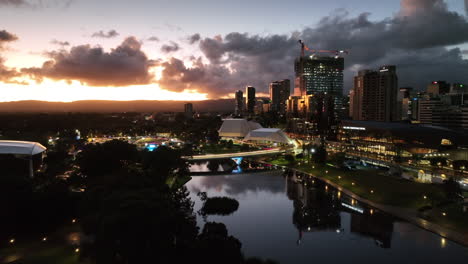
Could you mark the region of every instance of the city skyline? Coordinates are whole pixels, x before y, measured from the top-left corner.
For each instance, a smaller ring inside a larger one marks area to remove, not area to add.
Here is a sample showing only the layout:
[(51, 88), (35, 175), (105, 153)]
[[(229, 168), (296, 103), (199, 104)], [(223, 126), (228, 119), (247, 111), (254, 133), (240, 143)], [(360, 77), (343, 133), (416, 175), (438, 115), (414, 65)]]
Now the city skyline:
[[(345, 57), (344, 88), (345, 95), (352, 86), (352, 79), (358, 70), (389, 64), (395, 65), (399, 68), (400, 85), (422, 90), (433, 78), (449, 82), (467, 83), (468, 59), (468, 37), (458, 33), (468, 30), (466, 11), (463, 1), (444, 1), (440, 0), (422, 1), (408, 0), (388, 2), (373, 8), (370, 1), (346, 1), (336, 0), (329, 3), (297, 1), (286, 6), (278, 1), (270, 1), (267, 7), (261, 3), (249, 4), (243, 0), (235, 8), (226, 2), (214, 4), (205, 0), (196, 7), (191, 2), (185, 9), (180, 0), (169, 4), (164, 1), (156, 1), (152, 4), (141, 1), (130, 7), (125, 1), (114, 2), (111, 8), (106, 0), (98, 4), (87, 1), (4, 1), (0, 2), (0, 13), (4, 19), (0, 34), (0, 83), (1, 101), (39, 100), (47, 101), (108, 100), (201, 100), (233, 97), (235, 91), (247, 86), (256, 87), (258, 96), (267, 96), (269, 83), (278, 79), (294, 79), (294, 59), (301, 54), (297, 40), (302, 39), (313, 49), (349, 49), (351, 54)], [(187, 14), (189, 8), (200, 11), (222, 10), (216, 14), (202, 18), (201, 14)], [(273, 22), (278, 10), (283, 10), (285, 22)], [(416, 32), (427, 32), (426, 37), (410, 38)], [(155, 18), (151, 11), (166, 10)], [(253, 16), (252, 26), (242, 21)], [(441, 18), (447, 23), (434, 25)], [(306, 16), (303, 10), (308, 10), (314, 15)], [(231, 10), (235, 15), (222, 17)], [(20, 23), (29, 19), (38, 23)], [(212, 23), (222, 18), (224, 23)]]

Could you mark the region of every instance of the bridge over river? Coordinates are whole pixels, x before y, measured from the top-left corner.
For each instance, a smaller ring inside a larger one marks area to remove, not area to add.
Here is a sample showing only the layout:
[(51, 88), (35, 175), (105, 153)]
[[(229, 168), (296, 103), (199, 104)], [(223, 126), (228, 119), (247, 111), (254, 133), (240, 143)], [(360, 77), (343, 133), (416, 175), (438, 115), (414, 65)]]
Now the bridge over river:
[(222, 159), (230, 158), (245, 157), (250, 157), (263, 156), (280, 154), (285, 152), (287, 150), (278, 148), (274, 148), (274, 149), (263, 150), (244, 152), (227, 153), (221, 154), (213, 154), (197, 155), (190, 157), (183, 157), (186, 159), (190, 161), (201, 161), (205, 160)]

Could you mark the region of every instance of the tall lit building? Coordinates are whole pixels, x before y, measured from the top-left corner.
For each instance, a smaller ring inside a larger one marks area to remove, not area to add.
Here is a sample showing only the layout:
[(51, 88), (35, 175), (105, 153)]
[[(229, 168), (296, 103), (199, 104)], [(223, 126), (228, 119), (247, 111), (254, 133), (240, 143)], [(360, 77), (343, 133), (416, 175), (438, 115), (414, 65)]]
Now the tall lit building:
[(253, 114), (255, 110), (256, 101), (255, 92), (255, 88), (251, 86), (247, 86), (246, 89), (246, 95), (247, 111), (249, 114)]
[(379, 71), (363, 70), (359, 71), (358, 75), (354, 79), (354, 86), (350, 93), (350, 116), (355, 120), (379, 121), (384, 122), (398, 121), (401, 120), (401, 116), (398, 105), (398, 79), (395, 66), (382, 66)]
[(284, 79), (286, 80), (277, 81), (270, 83), (269, 88), (270, 99), (271, 103), (270, 108), (271, 106), (271, 111), (277, 112), (283, 115), (286, 111), (286, 107), (287, 101), (290, 95), (290, 80), (288, 79)]
[(243, 114), (244, 108), (244, 102), (243, 93), (241, 90), (237, 90), (235, 94), (235, 113), (237, 116), (241, 116)]
[(294, 96), (298, 96), (311, 95), (320, 93), (329, 94), (337, 98), (341, 97), (343, 94), (343, 80), (344, 58), (338, 56), (330, 57), (323, 57), (315, 55), (310, 56), (302, 56), (295, 60), (295, 81)]
[(184, 115), (188, 118), (192, 118), (194, 113), (193, 108), (193, 104), (191, 103), (186, 103), (184, 106)]
[(434, 81), (430, 83), (427, 88), (427, 93), (432, 96), (437, 96), (447, 94), (450, 92), (450, 84), (444, 81)]

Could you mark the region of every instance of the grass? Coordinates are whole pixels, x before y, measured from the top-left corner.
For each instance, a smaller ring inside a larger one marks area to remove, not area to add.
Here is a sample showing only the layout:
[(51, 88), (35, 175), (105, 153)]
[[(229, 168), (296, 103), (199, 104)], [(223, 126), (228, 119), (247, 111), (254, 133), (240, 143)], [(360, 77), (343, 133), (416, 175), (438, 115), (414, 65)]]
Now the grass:
[[(309, 164), (304, 164), (304, 161), (297, 160), (295, 165), (291, 165), (283, 158), (273, 160), (269, 162), (275, 165), (289, 166), (314, 175), (320, 178), (327, 179), (343, 187), (364, 198), (380, 204), (395, 206), (410, 209), (416, 211), (421, 207), (430, 205), (434, 207), (424, 218), (451, 229), (463, 231), (468, 231), (468, 213), (463, 212), (460, 204), (453, 203), (440, 207), (439, 204), (446, 202), (445, 193), (441, 185), (419, 183), (393, 177), (387, 176), (380, 170), (371, 169), (355, 171), (347, 171), (327, 166), (320, 167)], [(442, 212), (446, 212), (446, 216), (442, 216)]]
[(9, 263), (18, 264), (48, 264), (52, 263), (57, 264), (79, 264), (77, 263), (83, 264), (87, 262), (80, 262), (77, 253), (74, 253), (74, 249), (69, 246), (62, 246), (56, 245), (54, 246), (44, 246), (43, 248), (37, 249), (32, 253), (27, 253), (32, 255), (27, 255), (17, 260)]
[(202, 149), (202, 151), (206, 154), (220, 154), (235, 153), (239, 152), (250, 151), (258, 150), (260, 149), (252, 148), (251, 147), (247, 150), (241, 150), (241, 145), (237, 145), (235, 144), (230, 147), (230, 148), (217, 144), (218, 145), (205, 145)]

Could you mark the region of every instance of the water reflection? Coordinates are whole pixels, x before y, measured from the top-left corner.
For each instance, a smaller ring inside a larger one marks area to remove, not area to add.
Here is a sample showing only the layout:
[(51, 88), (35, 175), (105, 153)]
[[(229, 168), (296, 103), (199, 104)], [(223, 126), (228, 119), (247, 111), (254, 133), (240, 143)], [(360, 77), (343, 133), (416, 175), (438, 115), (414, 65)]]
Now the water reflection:
[[(241, 205), (235, 214), (228, 216), (208, 216), (207, 221), (215, 221), (225, 223), (229, 231), (242, 242), (246, 256), (257, 256), (274, 259), (282, 263), (309, 263), (313, 260), (324, 260), (328, 263), (356, 262), (407, 263), (409, 251), (413, 263), (434, 263), (460, 261), (468, 259), (468, 249), (408, 223), (400, 221), (384, 213), (356, 201), (319, 181), (301, 175), (289, 174), (285, 176), (281, 171), (268, 171), (270, 172), (212, 176), (196, 176), (187, 185), (197, 210), (201, 204), (195, 194), (203, 190), (210, 196), (227, 196), (237, 199)], [(203, 219), (199, 218), (199, 225), (203, 226)]]

